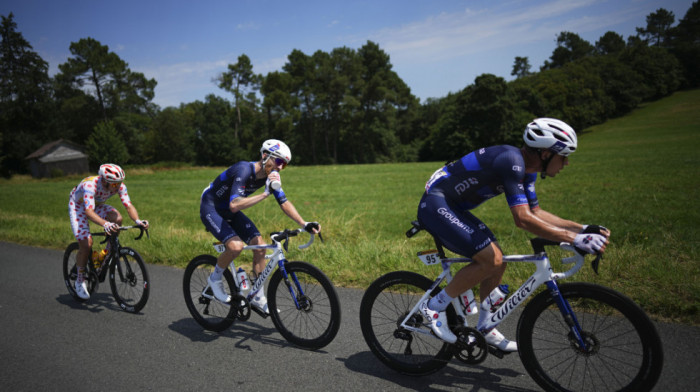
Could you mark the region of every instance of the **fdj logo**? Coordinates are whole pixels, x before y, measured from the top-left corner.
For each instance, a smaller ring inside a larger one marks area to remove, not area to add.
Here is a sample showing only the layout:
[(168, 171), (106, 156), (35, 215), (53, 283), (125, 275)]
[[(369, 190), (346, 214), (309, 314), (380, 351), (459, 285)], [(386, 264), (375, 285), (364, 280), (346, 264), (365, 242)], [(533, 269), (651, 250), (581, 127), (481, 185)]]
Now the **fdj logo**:
[(270, 148), (269, 149), (270, 152), (274, 152), (280, 149), (280, 145), (278, 144), (275, 145)]
[(458, 195), (460, 195), (465, 191), (471, 187), (473, 185), (478, 185), (479, 183), (477, 179), (473, 177), (472, 177), (463, 181), (458, 184), (454, 188)]
[(560, 141), (557, 141), (555, 144), (550, 147), (550, 151), (551, 150), (558, 153), (559, 152), (563, 151), (566, 147), (566, 144)]

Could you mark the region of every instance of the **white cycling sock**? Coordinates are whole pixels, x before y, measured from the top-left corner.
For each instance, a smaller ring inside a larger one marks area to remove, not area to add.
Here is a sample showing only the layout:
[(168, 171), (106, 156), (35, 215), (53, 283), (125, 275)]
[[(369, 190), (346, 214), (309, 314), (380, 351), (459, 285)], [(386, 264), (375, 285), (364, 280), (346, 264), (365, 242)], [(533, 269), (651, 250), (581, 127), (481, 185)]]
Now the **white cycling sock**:
[(430, 299), (428, 303), (428, 308), (435, 311), (442, 312), (447, 308), (454, 298), (446, 294), (445, 290), (441, 290), (437, 295)]
[(221, 268), (217, 263), (215, 266), (215, 268), (211, 275), (211, 279), (214, 281), (218, 281), (222, 279), (225, 268)]

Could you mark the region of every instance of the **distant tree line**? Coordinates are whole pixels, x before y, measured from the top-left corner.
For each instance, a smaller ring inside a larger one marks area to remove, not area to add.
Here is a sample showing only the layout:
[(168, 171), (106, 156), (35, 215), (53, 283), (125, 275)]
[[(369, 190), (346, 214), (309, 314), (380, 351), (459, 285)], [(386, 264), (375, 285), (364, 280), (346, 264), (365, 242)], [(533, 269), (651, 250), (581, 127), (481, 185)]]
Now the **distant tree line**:
[(12, 13), (2, 16), (0, 54), (0, 174), (27, 173), (26, 156), (45, 143), (62, 138), (87, 146), (92, 164), (108, 161), (124, 164), (151, 164), (161, 162), (180, 162), (199, 165), (228, 165), (242, 159), (256, 159), (261, 141), (272, 137), (284, 140), (292, 148), (295, 164), (371, 163), (453, 159), (481, 146), (502, 143), (520, 144), (521, 128), (534, 117), (549, 116), (563, 119), (578, 130), (627, 113), (642, 102), (664, 97), (679, 89), (700, 87), (700, 6), (696, 0), (676, 26), (674, 14), (662, 8), (647, 16), (645, 26), (626, 39), (611, 30), (592, 45), (573, 32), (560, 32), (552, 56), (535, 72), (526, 56), (514, 58), (512, 82), (486, 72), (458, 92), (420, 102), (392, 68), (390, 58), (376, 43), (369, 41), (357, 50), (344, 47), (307, 54), (294, 49), (281, 70), (264, 75), (256, 74), (247, 55), (243, 54), (221, 74), (212, 77), (227, 97), (209, 95), (203, 100), (162, 109), (152, 102), (157, 82), (131, 70), (125, 61), (93, 38), (84, 38), (70, 45), (71, 56), (53, 77), (48, 76), (48, 65), (19, 33)]

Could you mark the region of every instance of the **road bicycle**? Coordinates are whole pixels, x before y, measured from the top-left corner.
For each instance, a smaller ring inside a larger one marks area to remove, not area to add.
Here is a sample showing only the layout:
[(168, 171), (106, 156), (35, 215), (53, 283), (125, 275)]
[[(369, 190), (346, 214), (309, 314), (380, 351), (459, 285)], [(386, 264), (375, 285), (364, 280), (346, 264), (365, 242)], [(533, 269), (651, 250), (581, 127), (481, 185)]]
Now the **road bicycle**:
[[(341, 319), (340, 301), (333, 284), (321, 270), (309, 263), (301, 261), (287, 261), (284, 252), (288, 250), (288, 240), (304, 231), (304, 229), (287, 230), (271, 233), (272, 245), (245, 245), (244, 250), (270, 250), (274, 252), (264, 257), (269, 260), (260, 275), (252, 278), (252, 286), (246, 294), (237, 278), (235, 265), (233, 261), (223, 275), (225, 289), (231, 296), (231, 302), (222, 302), (216, 299), (207, 281), (217, 261), (217, 257), (207, 254), (199, 255), (192, 259), (186, 268), (183, 280), (183, 290), (187, 307), (194, 319), (203, 327), (208, 330), (219, 332), (229, 328), (236, 320), (245, 321), (249, 319), (251, 311), (250, 301), (259, 290), (264, 290), (265, 283), (268, 279), (267, 295), (269, 314), (277, 330), (289, 342), (305, 349), (319, 349), (330, 343), (338, 333)], [(299, 246), (299, 250), (307, 248), (315, 241), (312, 233), (308, 242)], [(214, 243), (215, 249), (220, 253), (224, 251), (224, 244)], [(254, 311), (265, 318), (269, 315), (252, 306)]]
[[(364, 338), (373, 354), (388, 367), (407, 374), (426, 375), (441, 369), (454, 357), (467, 364), (480, 364), (490, 353), (502, 358), (505, 353), (487, 344), (481, 332), (495, 328), (544, 284), (545, 289), (531, 299), (522, 312), (518, 322), (516, 335), (519, 355), (526, 370), (538, 385), (548, 391), (606, 391), (611, 390), (650, 391), (659, 379), (663, 363), (663, 352), (660, 338), (654, 324), (640, 307), (627, 297), (609, 288), (589, 283), (557, 283), (579, 272), (585, 261), (583, 252), (566, 243), (553, 242), (539, 238), (531, 240), (535, 254), (503, 256), (503, 261), (532, 263), (537, 267), (532, 276), (498, 307), (489, 311), (486, 324), (481, 331), (469, 326), (465, 303), (457, 297), (447, 308), (448, 325), (458, 338), (456, 344), (448, 344), (435, 336), (419, 310), (420, 303), (440, 291), (440, 284), (452, 280), (450, 266), (456, 263), (472, 262), (467, 258), (447, 258), (438, 239), (434, 237), (438, 249), (421, 252), (417, 255), (427, 266), (440, 265), (443, 272), (433, 281), (417, 273), (402, 271), (387, 273), (372, 283), (364, 294), (360, 308), (360, 323)], [(557, 246), (574, 255), (561, 259), (562, 265), (573, 264), (571, 268), (563, 272), (553, 271), (544, 246)], [(413, 222), (413, 227), (406, 234), (411, 237), (421, 230), (419, 222)], [(600, 257), (596, 257), (591, 265), (597, 274)]]
[[(85, 277), (88, 291), (91, 294), (97, 290), (99, 284), (108, 276), (112, 293), (120, 308), (129, 313), (138, 313), (145, 306), (149, 296), (150, 288), (150, 282), (145, 263), (137, 251), (129, 247), (120, 246), (119, 233), (109, 234), (102, 232), (90, 233), (94, 237), (106, 237), (100, 244), (104, 244), (109, 241), (109, 251), (103, 261), (93, 260), (93, 254), (89, 255)], [(78, 296), (75, 291), (74, 284), (77, 277), (77, 270), (76, 263), (79, 246), (77, 242), (73, 242), (66, 248), (63, 259), (63, 277), (69, 292), (73, 298), (80, 302), (87, 301)], [(119, 232), (134, 229), (139, 229), (140, 233), (135, 239), (140, 240), (144, 233), (149, 237), (148, 230), (140, 226), (121, 226)]]

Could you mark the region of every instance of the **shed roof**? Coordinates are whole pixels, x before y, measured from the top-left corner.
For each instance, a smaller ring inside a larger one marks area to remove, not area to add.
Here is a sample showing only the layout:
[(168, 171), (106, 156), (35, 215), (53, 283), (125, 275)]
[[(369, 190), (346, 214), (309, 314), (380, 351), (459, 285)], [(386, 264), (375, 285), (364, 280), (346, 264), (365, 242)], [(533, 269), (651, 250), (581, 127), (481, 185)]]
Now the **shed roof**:
[(24, 159), (36, 159), (42, 163), (54, 162), (84, 158), (89, 157), (83, 152), (83, 148), (79, 145), (64, 139), (59, 139), (59, 140), (45, 144), (37, 150)]

